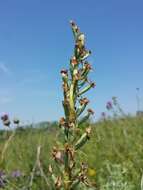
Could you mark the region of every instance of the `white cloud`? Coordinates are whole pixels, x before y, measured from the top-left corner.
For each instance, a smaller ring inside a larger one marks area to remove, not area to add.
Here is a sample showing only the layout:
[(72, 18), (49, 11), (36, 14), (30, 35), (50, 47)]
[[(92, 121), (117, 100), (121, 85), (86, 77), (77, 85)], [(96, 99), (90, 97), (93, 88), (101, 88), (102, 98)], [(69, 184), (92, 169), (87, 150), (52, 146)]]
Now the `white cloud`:
[(12, 102), (12, 98), (10, 97), (0, 97), (0, 104), (7, 104), (11, 102)]
[(0, 62), (0, 71), (4, 73), (9, 75), (10, 73), (11, 75), (11, 72), (7, 66), (5, 66), (7, 65), (2, 62)]

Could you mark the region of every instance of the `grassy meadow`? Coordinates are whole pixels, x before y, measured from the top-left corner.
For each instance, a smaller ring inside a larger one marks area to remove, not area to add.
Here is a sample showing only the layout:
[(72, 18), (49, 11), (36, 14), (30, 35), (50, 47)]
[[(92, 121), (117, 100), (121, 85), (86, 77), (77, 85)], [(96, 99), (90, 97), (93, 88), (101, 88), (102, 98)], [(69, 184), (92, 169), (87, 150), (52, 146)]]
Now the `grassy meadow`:
[[(77, 156), (84, 162), (88, 162), (89, 166), (88, 175), (92, 182), (96, 183), (96, 188), (100, 190), (141, 190), (141, 181), (143, 170), (143, 117), (133, 117), (127, 116), (120, 118), (112, 118), (102, 119), (93, 125), (93, 128), (91, 138), (87, 144), (80, 151)], [(51, 161), (52, 163), (51, 152), (52, 146), (57, 143), (56, 139), (60, 137), (59, 129), (56, 123), (51, 124), (45, 123), (36, 128), (32, 127), (32, 125), (26, 128), (21, 127), (17, 129), (4, 154), (4, 158), (0, 164), (0, 174), (0, 179), (4, 181), (4, 186), (1, 185), (1, 189), (14, 190), (19, 189), (23, 190), (29, 189), (28, 187), (32, 170), (36, 161), (37, 146), (41, 144), (41, 150), (40, 159), (42, 167), (47, 178), (50, 177), (48, 173), (48, 166)], [(33, 177), (33, 183), (31, 189), (36, 190), (47, 190), (46, 184), (38, 168), (37, 168)], [(0, 131), (0, 149), (2, 153), (4, 145), (11, 133), (7, 131)], [(13, 172), (21, 173), (14, 176)]]

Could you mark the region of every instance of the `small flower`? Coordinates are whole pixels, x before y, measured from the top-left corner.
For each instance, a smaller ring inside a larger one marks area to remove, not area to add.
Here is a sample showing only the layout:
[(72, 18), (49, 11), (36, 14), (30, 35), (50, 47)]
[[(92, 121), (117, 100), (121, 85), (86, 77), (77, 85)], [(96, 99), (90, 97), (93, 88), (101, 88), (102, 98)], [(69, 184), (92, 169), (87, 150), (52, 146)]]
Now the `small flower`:
[(8, 114), (3, 114), (1, 117), (1, 119), (3, 123), (3, 125), (9, 127), (11, 122), (10, 122)]
[(0, 170), (0, 177), (1, 179), (4, 175), (5, 177), (5, 175), (4, 171)]
[(70, 23), (72, 26), (76, 26), (75, 22), (71, 20)]
[(17, 118), (14, 118), (13, 121), (13, 123), (18, 125), (20, 122), (21, 121)]
[(101, 115), (104, 119), (106, 117), (106, 113), (104, 112), (102, 112)]
[(53, 147), (53, 150), (52, 155), (55, 161), (60, 161), (58, 162), (63, 163), (63, 161), (62, 152), (59, 150), (57, 149), (59, 148)]
[(60, 71), (62, 72), (61, 73), (62, 77), (64, 77), (68, 76), (68, 71), (64, 69)]
[(88, 113), (93, 115), (94, 113), (95, 112), (91, 109), (86, 110), (88, 111)]
[(91, 84), (92, 89), (93, 88), (97, 85), (93, 82)]
[(92, 70), (92, 69), (91, 65), (87, 62), (85, 62), (84, 65), (87, 70)]
[(6, 176), (4, 172), (0, 170), (0, 188), (3, 188), (5, 186), (6, 180)]
[(106, 105), (107, 110), (111, 110), (113, 108), (112, 103), (111, 101), (108, 101)]
[(85, 105), (89, 103), (89, 100), (86, 98), (82, 98), (84, 99), (80, 99), (79, 103), (80, 101), (80, 105)]
[(1, 120), (4, 121), (9, 120), (9, 118), (8, 114), (4, 114), (1, 116)]
[(62, 117), (59, 122), (60, 126), (64, 126), (66, 122), (64, 117)]
[(70, 21), (70, 23), (72, 27), (72, 28), (77, 34), (79, 31), (79, 29), (75, 23), (76, 22)]
[(74, 66), (78, 64), (77, 60), (75, 56), (73, 56), (73, 58), (71, 60), (71, 64)]
[(0, 188), (3, 188), (5, 185), (2, 179), (0, 177)]
[(22, 173), (18, 170), (16, 170), (12, 172), (11, 175), (13, 178), (18, 178), (22, 176)]

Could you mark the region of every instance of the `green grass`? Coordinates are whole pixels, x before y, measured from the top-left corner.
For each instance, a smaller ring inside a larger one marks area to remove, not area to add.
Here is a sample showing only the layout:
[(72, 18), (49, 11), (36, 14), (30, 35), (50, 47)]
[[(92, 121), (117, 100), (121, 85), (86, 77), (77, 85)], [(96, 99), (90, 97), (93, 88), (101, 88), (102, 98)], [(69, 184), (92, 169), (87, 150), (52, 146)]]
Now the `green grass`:
[[(143, 118), (139, 117), (125, 117), (127, 118), (116, 119), (101, 121), (93, 125), (93, 130), (92, 135), (90, 140), (78, 155), (79, 158), (85, 162), (88, 162), (90, 168), (96, 171), (96, 175), (89, 176), (92, 181), (96, 182), (98, 189), (103, 190), (140, 190), (141, 179), (143, 171)], [(0, 170), (4, 170), (8, 175), (14, 170), (19, 170), (26, 176), (21, 179), (14, 180), (9, 182), (9, 185), (5, 189), (22, 189), (23, 184), (25, 186), (29, 183), (29, 179), (30, 173), (35, 164), (36, 158), (36, 154), (37, 146), (40, 144), (42, 148), (40, 159), (43, 167), (46, 174), (48, 173), (48, 165), (51, 161), (51, 151), (52, 147), (56, 142), (56, 134), (58, 137), (59, 130), (55, 124), (51, 127), (47, 128), (46, 127), (37, 129), (29, 128), (22, 130), (17, 130), (15, 136), (12, 140), (5, 154), (5, 158), (1, 166)], [(34, 181), (33, 190), (46, 189), (45, 183), (41, 177), (37, 176)], [(0, 149), (1, 151), (8, 134), (6, 136), (5, 132), (0, 132)]]

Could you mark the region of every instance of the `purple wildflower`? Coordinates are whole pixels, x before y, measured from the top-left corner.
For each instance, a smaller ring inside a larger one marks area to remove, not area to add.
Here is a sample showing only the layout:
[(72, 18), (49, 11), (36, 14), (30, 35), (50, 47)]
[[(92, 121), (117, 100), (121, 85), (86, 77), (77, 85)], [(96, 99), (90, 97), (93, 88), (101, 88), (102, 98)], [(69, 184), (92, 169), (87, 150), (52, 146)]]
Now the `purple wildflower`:
[(9, 127), (11, 122), (10, 122), (8, 114), (4, 114), (6, 113), (2, 114), (1, 119), (3, 123), (3, 125)]
[(104, 112), (102, 112), (101, 115), (104, 119), (106, 117), (106, 113)]
[(2, 179), (0, 177), (0, 188), (4, 187), (4, 183)]
[(4, 187), (6, 181), (5, 180), (5, 173), (4, 172), (0, 170), (0, 188)]
[(5, 174), (1, 169), (0, 172), (0, 178), (4, 176)]
[(5, 113), (1, 115), (1, 119), (3, 122), (9, 119), (9, 118), (8, 114)]
[(11, 175), (13, 178), (18, 178), (22, 176), (22, 173), (18, 170), (16, 170), (12, 172)]
[(111, 101), (108, 101), (106, 105), (107, 110), (111, 110), (113, 108), (112, 103)]

